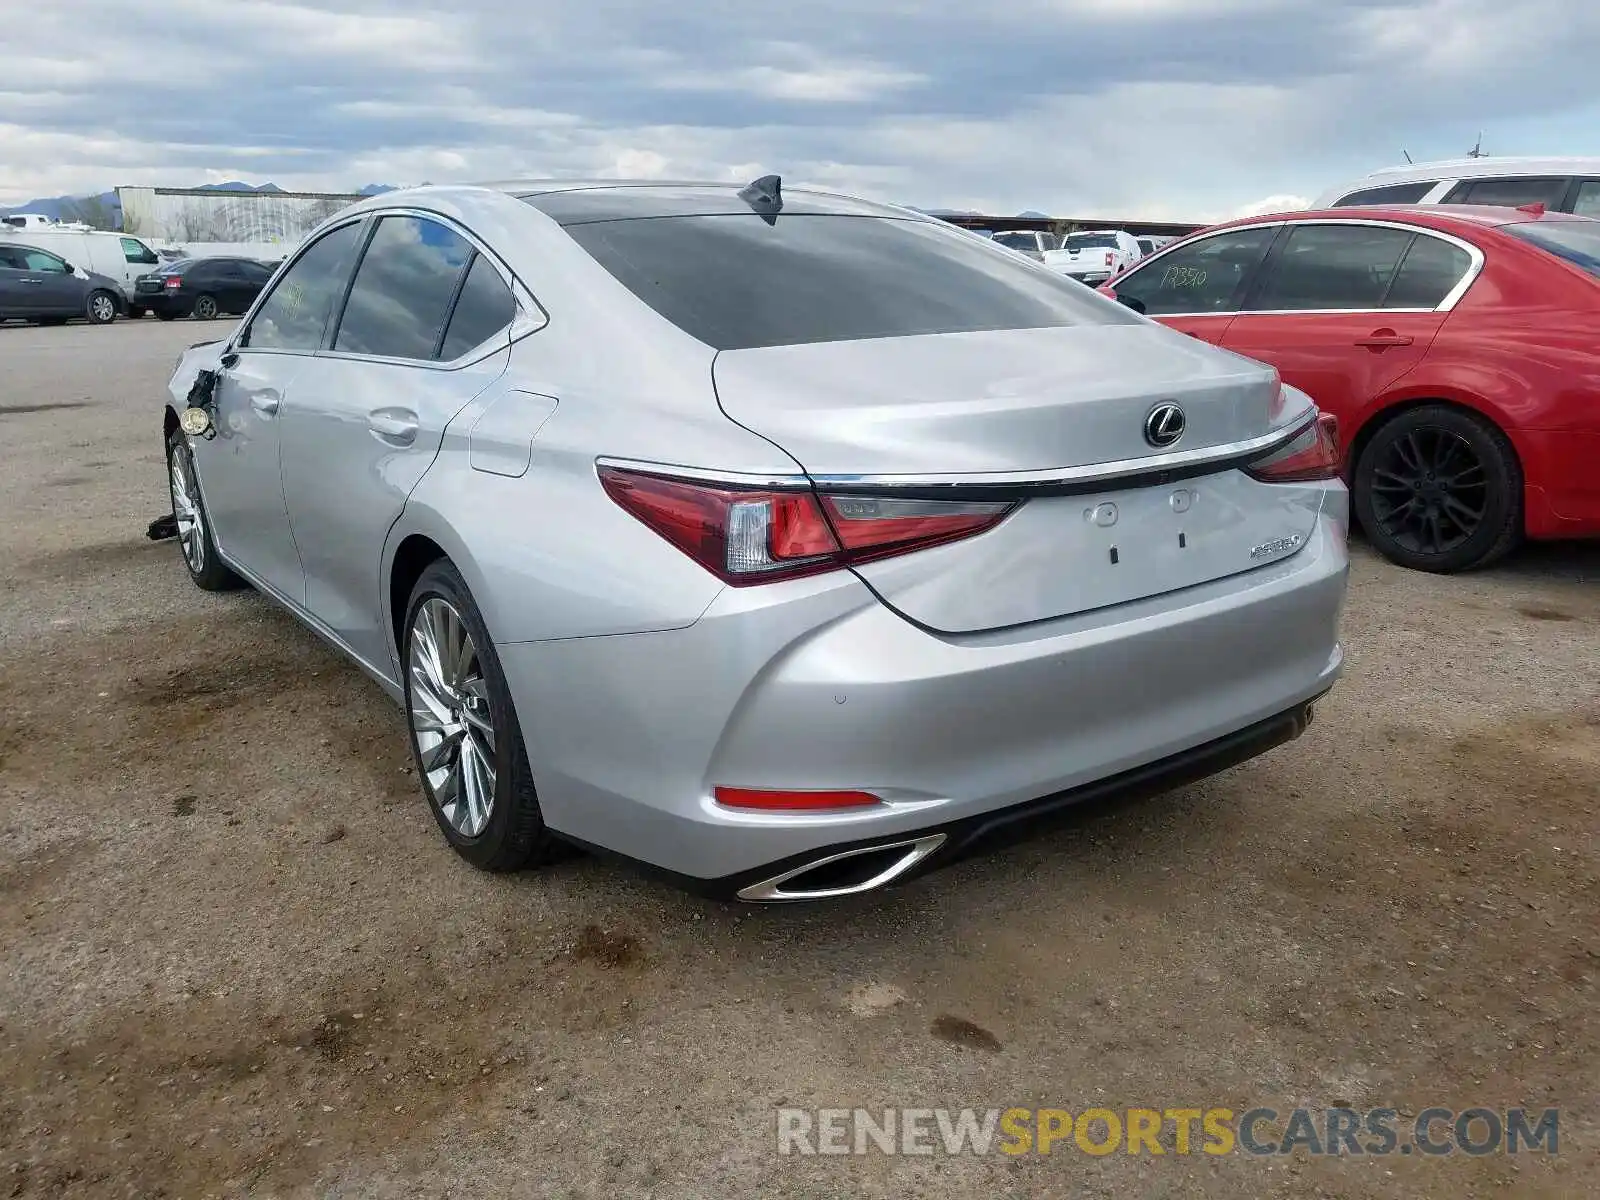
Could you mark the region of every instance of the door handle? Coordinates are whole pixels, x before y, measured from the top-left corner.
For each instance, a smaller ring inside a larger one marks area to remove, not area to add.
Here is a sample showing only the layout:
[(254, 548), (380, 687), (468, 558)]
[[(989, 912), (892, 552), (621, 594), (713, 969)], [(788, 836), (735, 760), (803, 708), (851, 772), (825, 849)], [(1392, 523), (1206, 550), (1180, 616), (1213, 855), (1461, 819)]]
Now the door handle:
[(268, 417), (274, 416), (278, 412), (281, 402), (281, 397), (275, 392), (259, 392), (252, 395), (250, 402), (253, 409), (263, 416)]
[(1400, 335), (1391, 329), (1380, 329), (1365, 337), (1356, 339), (1355, 345), (1375, 349), (1381, 349), (1391, 347), (1400, 347), (1412, 345), (1415, 339), (1410, 336)]
[(32, 278), (25, 278), (19, 281), (25, 285), (42, 286), (44, 281), (42, 279)]
[(414, 443), (418, 430), (418, 417), (414, 411), (400, 408), (383, 408), (369, 412), (367, 420), (369, 429), (379, 440), (398, 446), (405, 446)]

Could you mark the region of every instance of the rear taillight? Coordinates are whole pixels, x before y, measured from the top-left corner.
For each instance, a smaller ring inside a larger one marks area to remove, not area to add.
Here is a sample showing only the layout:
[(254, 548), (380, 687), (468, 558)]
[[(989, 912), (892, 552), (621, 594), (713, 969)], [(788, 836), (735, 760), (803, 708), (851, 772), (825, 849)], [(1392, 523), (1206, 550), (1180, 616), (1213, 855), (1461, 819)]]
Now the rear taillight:
[(599, 467), (599, 479), (610, 497), (629, 513), (727, 583), (743, 586), (821, 573), (969, 537), (995, 526), (1015, 505), (1007, 502), (974, 502), (822, 495), (806, 490), (769, 490), (728, 487), (614, 467)]
[(181, 287), (181, 278), (177, 276), (171, 276), (165, 280), (164, 285), (166, 288), (175, 289)]
[(1114, 252), (1108, 251), (1104, 255), (1105, 262), (1105, 266), (1110, 267), (1115, 263), (1115, 256)]
[(1330, 479), (1338, 476), (1340, 467), (1336, 418), (1331, 414), (1319, 414), (1311, 426), (1287, 445), (1268, 458), (1245, 467), (1246, 473), (1261, 481), (1276, 483), (1300, 482)]

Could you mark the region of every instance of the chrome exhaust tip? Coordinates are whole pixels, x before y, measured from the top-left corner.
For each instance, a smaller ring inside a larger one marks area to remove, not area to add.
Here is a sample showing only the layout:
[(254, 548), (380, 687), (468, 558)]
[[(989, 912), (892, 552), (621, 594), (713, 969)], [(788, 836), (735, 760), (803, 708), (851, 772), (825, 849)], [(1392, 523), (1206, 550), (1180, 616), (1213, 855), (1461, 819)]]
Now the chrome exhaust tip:
[[(902, 876), (942, 846), (947, 838), (943, 832), (904, 841), (848, 850), (815, 860), (739, 890), (738, 899), (754, 902), (804, 901), (830, 899), (863, 893), (883, 886)], [(804, 877), (814, 873), (819, 876), (808, 884)]]

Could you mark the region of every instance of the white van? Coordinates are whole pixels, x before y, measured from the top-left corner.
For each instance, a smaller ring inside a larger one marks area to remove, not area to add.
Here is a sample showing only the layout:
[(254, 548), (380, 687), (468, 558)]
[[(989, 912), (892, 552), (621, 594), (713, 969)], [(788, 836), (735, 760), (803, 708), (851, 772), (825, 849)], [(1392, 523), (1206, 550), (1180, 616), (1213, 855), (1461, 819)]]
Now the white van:
[(109, 277), (118, 283), (128, 301), (128, 316), (142, 317), (145, 311), (134, 303), (136, 277), (159, 269), (163, 262), (153, 248), (139, 237), (112, 232), (105, 232), (53, 225), (22, 227), (0, 221), (0, 246), (11, 239), (51, 253), (84, 270)]
[(1515, 207), (1542, 202), (1548, 211), (1600, 217), (1600, 157), (1533, 158), (1529, 157), (1470, 157), (1386, 168), (1322, 195), (1312, 207), (1323, 208), (1383, 204), (1473, 204)]

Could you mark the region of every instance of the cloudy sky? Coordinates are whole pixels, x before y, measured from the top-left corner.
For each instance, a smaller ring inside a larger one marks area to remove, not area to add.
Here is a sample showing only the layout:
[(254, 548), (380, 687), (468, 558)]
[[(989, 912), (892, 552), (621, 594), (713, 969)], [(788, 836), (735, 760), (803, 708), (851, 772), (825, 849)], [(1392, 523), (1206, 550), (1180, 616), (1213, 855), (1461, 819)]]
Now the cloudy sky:
[(237, 179), (311, 190), (352, 190), (364, 184), (572, 175), (741, 179), (765, 172), (925, 207), (1204, 220), (1307, 197), (1382, 164), (1463, 153), (1484, 129), (1491, 153), (1600, 155), (1600, 5), (1591, 0), (811, 0), (794, 3), (676, 0), (325, 0), (313, 5), (242, 0), (48, 0), (0, 22), (0, 205), (133, 183), (178, 186)]

